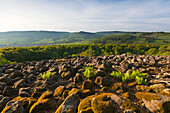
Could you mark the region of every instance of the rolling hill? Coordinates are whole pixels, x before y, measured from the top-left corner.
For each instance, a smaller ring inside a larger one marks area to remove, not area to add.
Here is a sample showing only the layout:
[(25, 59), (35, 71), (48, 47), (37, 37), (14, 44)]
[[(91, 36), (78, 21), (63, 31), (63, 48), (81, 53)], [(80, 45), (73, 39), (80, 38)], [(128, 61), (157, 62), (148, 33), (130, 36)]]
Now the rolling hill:
[(116, 34), (102, 37), (97, 39), (93, 39), (88, 42), (91, 44), (120, 44), (124, 43), (129, 44), (146, 44), (150, 43), (155, 44), (170, 44), (170, 33), (122, 33), (120, 34)]
[(170, 33), (151, 33), (133, 32), (113, 31), (104, 31), (92, 33), (83, 31), (70, 33), (71, 32), (66, 32), (48, 31), (12, 31), (8, 32), (0, 32), (0, 48), (5, 47), (19, 47), (38, 46), (44, 45), (63, 44), (115, 44), (127, 43), (129, 44), (134, 43), (147, 44), (145, 43), (164, 44), (169, 44), (170, 42)]

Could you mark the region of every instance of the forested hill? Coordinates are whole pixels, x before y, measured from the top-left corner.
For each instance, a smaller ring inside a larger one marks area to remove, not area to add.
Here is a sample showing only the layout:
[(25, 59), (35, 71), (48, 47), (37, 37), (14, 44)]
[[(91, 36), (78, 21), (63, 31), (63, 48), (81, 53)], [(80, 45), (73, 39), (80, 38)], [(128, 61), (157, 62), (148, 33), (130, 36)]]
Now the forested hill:
[(124, 43), (131, 44), (146, 44), (150, 43), (155, 44), (169, 44), (170, 42), (170, 33), (158, 32), (154, 33), (140, 32), (133, 32), (113, 31), (104, 31), (92, 33), (83, 31), (70, 33), (71, 32), (66, 32), (46, 31), (13, 31), (11, 32), (0, 32), (0, 48), (5, 47), (21, 47), (40, 46), (45, 45), (64, 44), (120, 44)]
[(150, 43), (155, 44), (170, 44), (170, 33), (165, 33), (161, 32), (163, 33), (132, 33), (134, 34), (130, 33), (125, 33), (117, 34), (106, 36), (96, 39), (90, 40), (89, 43), (96, 44), (120, 44), (124, 43), (129, 44), (146, 44)]
[(0, 48), (5, 47), (15, 47), (19, 46), (23, 47), (28, 46), (32, 46), (36, 45), (38, 46), (43, 45), (60, 44), (69, 43), (73, 43), (82, 41), (89, 40), (102, 37), (107, 35), (111, 35), (117, 33), (115, 32), (103, 32), (95, 33), (85, 32), (83, 31), (71, 33), (69, 32), (65, 32), (47, 31), (13, 31), (9, 32), (0, 32)]

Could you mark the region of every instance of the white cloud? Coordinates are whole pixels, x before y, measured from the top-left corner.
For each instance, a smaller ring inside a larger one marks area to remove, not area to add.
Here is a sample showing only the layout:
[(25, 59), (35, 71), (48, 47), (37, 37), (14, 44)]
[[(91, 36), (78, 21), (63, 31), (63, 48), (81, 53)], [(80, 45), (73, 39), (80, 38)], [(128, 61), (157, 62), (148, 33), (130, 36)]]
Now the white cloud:
[(164, 0), (107, 0), (109, 1), (101, 0), (0, 0), (0, 12), (1, 10), (0, 19), (0, 31), (21, 30), (52, 30), (77, 31), (84, 30), (88, 31), (107, 30), (124, 30), (129, 31), (127, 30), (142, 31), (170, 31), (170, 1)]

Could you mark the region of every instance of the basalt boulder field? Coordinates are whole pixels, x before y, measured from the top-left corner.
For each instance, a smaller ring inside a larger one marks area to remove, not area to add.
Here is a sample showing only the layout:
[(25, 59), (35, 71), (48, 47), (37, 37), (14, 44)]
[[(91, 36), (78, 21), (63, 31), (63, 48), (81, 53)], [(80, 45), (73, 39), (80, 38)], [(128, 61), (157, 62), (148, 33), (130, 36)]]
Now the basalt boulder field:
[[(78, 56), (80, 57), (68, 57), (61, 59), (56, 59), (36, 61), (5, 65), (0, 65), (0, 112), (5, 113), (123, 113), (145, 113), (154, 112), (169, 113), (170, 111), (170, 56), (160, 56), (138, 55), (129, 55), (123, 54), (121, 55), (110, 55), (106, 56), (86, 57)], [(132, 80), (132, 81), (123, 82), (109, 75), (114, 71), (119, 71), (123, 73), (131, 72), (137, 69), (142, 73), (148, 74), (147, 84), (137, 84), (137, 82)], [(88, 79), (83, 75), (84, 67), (89, 67), (93, 67), (94, 75), (93, 77)], [(52, 76), (48, 79), (42, 79), (41, 74), (52, 72)]]

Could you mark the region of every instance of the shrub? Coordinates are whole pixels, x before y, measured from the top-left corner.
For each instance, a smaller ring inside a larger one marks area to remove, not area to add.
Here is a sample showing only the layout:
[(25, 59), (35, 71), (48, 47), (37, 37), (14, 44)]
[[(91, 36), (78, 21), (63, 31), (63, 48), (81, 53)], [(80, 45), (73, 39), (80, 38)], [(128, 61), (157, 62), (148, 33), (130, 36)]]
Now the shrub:
[(122, 73), (119, 71), (115, 72), (117, 71), (113, 71), (111, 74), (112, 77), (118, 79), (119, 79), (123, 82), (134, 80), (136, 80), (137, 84), (146, 84), (148, 76), (144, 75), (146, 74), (141, 73), (137, 70), (132, 70), (134, 71), (130, 74), (131, 73), (125, 73), (127, 74)]
[(6, 60), (3, 56), (2, 58), (0, 54), (0, 65), (8, 64), (12, 64), (16, 62), (10, 62), (12, 61)]
[(50, 79), (52, 75), (52, 72), (50, 72), (46, 73), (40, 74), (43, 79)]
[(95, 75), (92, 67), (84, 67), (85, 71), (83, 73), (85, 77), (89, 79), (90, 78), (94, 77)]

